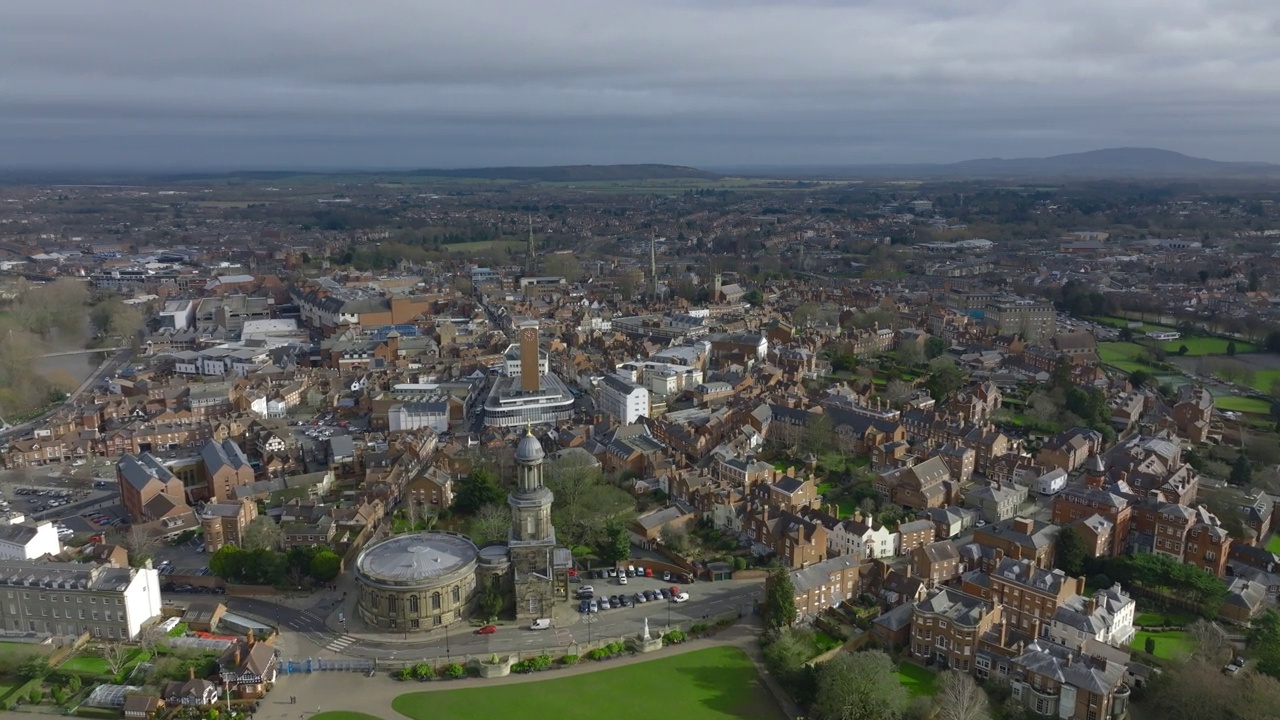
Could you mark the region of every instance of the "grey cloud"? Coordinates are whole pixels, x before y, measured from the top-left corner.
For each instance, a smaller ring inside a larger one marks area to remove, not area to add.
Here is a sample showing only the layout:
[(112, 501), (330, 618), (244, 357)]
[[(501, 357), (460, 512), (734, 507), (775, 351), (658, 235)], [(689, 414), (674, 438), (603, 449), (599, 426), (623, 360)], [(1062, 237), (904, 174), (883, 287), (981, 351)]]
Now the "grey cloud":
[(766, 1), (658, 0), (639, 2), (548, 0), (334, 2), (326, 0), (71, 3), (0, 2), (0, 164), (117, 163), (124, 147), (134, 163), (363, 164), (429, 165), (659, 161), (701, 164), (950, 160), (981, 155), (1041, 154), (1123, 144), (1157, 145), (1229, 159), (1280, 159), (1275, 122), (1280, 94), (1280, 2), (1244, 0), (965, 0)]

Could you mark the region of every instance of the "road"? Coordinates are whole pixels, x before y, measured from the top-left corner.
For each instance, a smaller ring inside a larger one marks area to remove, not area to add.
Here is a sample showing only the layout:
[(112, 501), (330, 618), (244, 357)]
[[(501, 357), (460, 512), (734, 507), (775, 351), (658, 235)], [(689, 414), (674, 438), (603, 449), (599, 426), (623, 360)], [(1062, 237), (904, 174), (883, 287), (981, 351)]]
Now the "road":
[[(326, 625), (325, 619), (343, 603), (342, 597), (319, 601), (310, 608), (300, 609), (257, 598), (230, 597), (225, 602), (231, 611), (248, 615), (278, 626), (285, 635), (295, 634), (291, 650), (301, 656), (339, 656), (388, 660), (393, 659), (482, 655), (567, 646), (603, 637), (620, 637), (640, 632), (646, 618), (655, 633), (668, 624), (687, 624), (709, 616), (726, 615), (748, 607), (762, 596), (762, 584), (757, 581), (731, 581), (712, 583), (698, 583), (688, 588), (693, 599), (685, 603), (656, 602), (584, 616), (575, 612), (576, 606), (558, 617), (558, 626), (548, 631), (534, 631), (512, 625), (504, 625), (494, 634), (478, 635), (467, 625), (456, 626), (447, 636), (426, 640), (405, 639), (403, 635), (387, 634), (388, 640), (379, 640), (366, 631), (356, 635), (335, 632)], [(597, 590), (604, 593), (606, 588), (597, 582)], [(608, 592), (623, 590), (609, 585)]]
[(60, 405), (27, 422), (7, 428), (0, 432), (0, 441), (22, 436), (27, 432), (44, 424), (48, 418), (63, 407), (75, 403), (80, 396), (105, 378), (110, 377), (123, 365), (131, 359), (131, 350), (127, 349), (120, 351), (105, 361)]

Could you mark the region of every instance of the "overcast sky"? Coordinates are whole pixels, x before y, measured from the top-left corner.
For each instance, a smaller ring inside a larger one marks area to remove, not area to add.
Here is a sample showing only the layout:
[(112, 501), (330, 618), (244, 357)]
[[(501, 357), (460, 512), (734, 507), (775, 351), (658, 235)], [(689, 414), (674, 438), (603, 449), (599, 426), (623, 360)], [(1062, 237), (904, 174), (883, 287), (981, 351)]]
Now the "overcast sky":
[(1280, 160), (1280, 0), (631, 0), (251, 0), (134, 1), (0, 0), (0, 166), (173, 168), (408, 167), (654, 162), (705, 166), (945, 161), (992, 156), (1034, 156), (1118, 146), (1161, 147), (1222, 160)]

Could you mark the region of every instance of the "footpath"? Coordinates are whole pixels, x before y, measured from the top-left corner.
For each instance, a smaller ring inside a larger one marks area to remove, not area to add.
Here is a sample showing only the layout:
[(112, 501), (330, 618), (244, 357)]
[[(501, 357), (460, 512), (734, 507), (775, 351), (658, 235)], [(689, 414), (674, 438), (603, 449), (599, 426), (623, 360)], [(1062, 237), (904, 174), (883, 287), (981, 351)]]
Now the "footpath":
[[(391, 705), (395, 697), (409, 692), (432, 692), (546, 681), (558, 678), (605, 671), (617, 667), (655, 660), (717, 646), (739, 647), (748, 655), (756, 666), (761, 680), (780, 706), (784, 717), (799, 718), (801, 713), (765, 669), (759, 643), (761, 629), (758, 622), (746, 619), (706, 639), (693, 640), (677, 645), (671, 645), (651, 653), (637, 654), (603, 662), (586, 661), (568, 668), (528, 674), (514, 674), (501, 678), (469, 678), (449, 681), (405, 682), (394, 680), (383, 670), (371, 677), (362, 674), (328, 671), (283, 676), (254, 717), (258, 720), (306, 720), (316, 713), (328, 711), (348, 711), (365, 713), (386, 720), (403, 720)], [(298, 698), (298, 704), (288, 703), (291, 695)]]

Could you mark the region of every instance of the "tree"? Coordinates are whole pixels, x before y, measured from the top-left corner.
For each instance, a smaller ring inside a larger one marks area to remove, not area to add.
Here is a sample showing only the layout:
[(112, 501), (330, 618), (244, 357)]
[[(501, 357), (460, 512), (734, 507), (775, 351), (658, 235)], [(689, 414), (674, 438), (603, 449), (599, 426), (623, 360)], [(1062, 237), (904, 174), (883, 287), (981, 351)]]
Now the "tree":
[(1227, 356), (1235, 356), (1237, 352), (1237, 348), (1236, 344), (1234, 340), (1229, 340), (1226, 347), (1226, 352)]
[(895, 379), (888, 382), (881, 393), (884, 400), (891, 408), (898, 408), (912, 395), (912, 389), (907, 383)]
[(598, 554), (601, 560), (609, 564), (615, 564), (630, 557), (631, 549), (630, 538), (625, 526), (620, 523), (611, 523), (606, 530), (606, 541), (602, 545)]
[(1180, 356), (1186, 356), (1190, 351), (1189, 347), (1184, 344), (1180, 344), (1179, 349), (1178, 347), (1177, 354)]
[(1055, 538), (1055, 566), (1073, 577), (1081, 575), (1084, 571), (1084, 565), (1088, 555), (1084, 541), (1077, 530), (1069, 525), (1060, 529)]
[(816, 715), (824, 720), (898, 720), (907, 706), (909, 695), (899, 680), (892, 660), (883, 651), (874, 651), (843, 653), (823, 664), (818, 669), (816, 698), (813, 707)]
[(1144, 643), (1144, 649), (1147, 654), (1154, 656), (1156, 651), (1156, 640), (1154, 636), (1147, 636)]
[(331, 550), (325, 549), (319, 552), (311, 559), (310, 575), (319, 582), (324, 583), (330, 582), (337, 577), (341, 570), (342, 559)]
[(685, 551), (688, 545), (688, 534), (684, 529), (668, 526), (662, 530), (660, 538), (662, 544), (671, 550), (677, 553)]
[(232, 545), (224, 545), (211, 556), (209, 562), (210, 571), (218, 577), (228, 581), (236, 579), (240, 573), (240, 569), (245, 551)]
[(1252, 480), (1252, 467), (1246, 455), (1242, 453), (1237, 457), (1232, 466), (1229, 478), (1229, 482), (1234, 485), (1241, 486), (1248, 486)]
[(600, 466), (588, 456), (572, 453), (544, 465), (547, 486), (554, 492), (553, 519), (559, 536), (569, 545), (601, 546), (607, 542), (607, 529), (610, 523), (624, 525), (635, 516), (635, 503), (633, 497), (623, 489), (604, 481)]
[(966, 378), (962, 370), (954, 363), (945, 358), (938, 358), (929, 363), (929, 375), (923, 384), (932, 397), (940, 403), (948, 399), (965, 384)]
[(941, 356), (947, 351), (947, 345), (946, 341), (939, 337), (931, 336), (926, 339), (925, 346), (925, 355), (927, 359), (932, 360)]
[(744, 295), (744, 300), (754, 306), (758, 307), (762, 306), (764, 302), (764, 298), (759, 289), (753, 289)]
[(105, 662), (110, 675), (117, 676), (122, 672), (130, 657), (131, 653), (131, 649), (122, 643), (105, 643), (100, 646), (99, 650), (100, 654)]
[(511, 515), (510, 510), (495, 503), (483, 506), (475, 515), (469, 524), (469, 533), (473, 541), (478, 545), (483, 546), (506, 540), (511, 524)]
[(806, 426), (802, 444), (805, 449), (820, 454), (831, 447), (833, 439), (834, 428), (833, 421), (825, 412), (815, 417), (811, 417)]
[(140, 567), (148, 560), (152, 559), (161, 542), (158, 536), (151, 530), (135, 524), (123, 536), (119, 541), (128, 553), (130, 564), (135, 567)]
[(500, 613), (505, 602), (505, 598), (499, 583), (491, 582), (486, 584), (484, 589), (477, 601), (477, 609), (482, 617), (486, 619), (490, 619), (495, 617)]
[(282, 536), (281, 528), (270, 516), (260, 515), (247, 525), (243, 537), (243, 547), (247, 550), (265, 549), (276, 550), (281, 546)]
[(765, 590), (764, 625), (767, 630), (777, 631), (791, 626), (797, 620), (797, 610), (795, 604), (795, 591), (788, 569), (780, 568), (771, 573), (766, 582)]
[(483, 506), (500, 503), (503, 498), (503, 491), (498, 485), (493, 472), (486, 468), (481, 467), (472, 470), (462, 482), (454, 500), (454, 507), (457, 511), (468, 514), (477, 513)]
[(1152, 374), (1143, 369), (1139, 369), (1131, 373), (1129, 377), (1130, 384), (1135, 388), (1141, 388), (1149, 384), (1155, 378)]
[(936, 720), (990, 720), (991, 710), (986, 693), (977, 684), (970, 675), (952, 670), (943, 674), (939, 683), (939, 688), (935, 701), (937, 711)]

